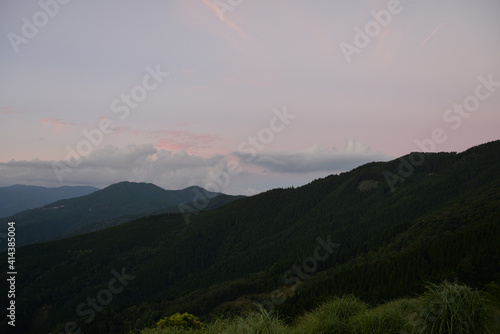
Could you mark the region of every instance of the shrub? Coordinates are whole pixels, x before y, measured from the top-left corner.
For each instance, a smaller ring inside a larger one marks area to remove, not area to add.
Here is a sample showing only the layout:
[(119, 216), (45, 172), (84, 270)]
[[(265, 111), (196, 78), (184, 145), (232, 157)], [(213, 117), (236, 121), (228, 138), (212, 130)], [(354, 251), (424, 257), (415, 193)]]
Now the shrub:
[[(299, 317), (294, 327), (289, 327), (278, 317), (262, 308), (257, 312), (237, 317), (218, 317), (211, 324), (202, 325), (194, 315), (177, 313), (158, 322), (156, 328), (142, 330), (140, 334), (283, 334), (287, 333), (302, 334), (329, 334), (333, 333), (344, 334), (432, 334), (436, 333), (445, 334), (487, 334), (500, 333), (498, 325), (495, 321), (500, 311), (476, 290), (463, 285), (446, 282), (438, 285), (430, 285), (421, 297), (410, 299), (401, 299), (383, 304), (371, 309), (364, 303), (352, 296), (337, 297), (321, 305), (313, 311)], [(500, 287), (489, 284), (490, 298), (500, 297)]]
[(176, 313), (169, 317), (165, 317), (157, 322), (157, 327), (162, 328), (160, 329), (166, 328), (170, 328), (172, 327), (184, 329), (196, 329), (201, 328), (202, 324), (197, 317), (191, 314), (186, 313), (182, 314)]

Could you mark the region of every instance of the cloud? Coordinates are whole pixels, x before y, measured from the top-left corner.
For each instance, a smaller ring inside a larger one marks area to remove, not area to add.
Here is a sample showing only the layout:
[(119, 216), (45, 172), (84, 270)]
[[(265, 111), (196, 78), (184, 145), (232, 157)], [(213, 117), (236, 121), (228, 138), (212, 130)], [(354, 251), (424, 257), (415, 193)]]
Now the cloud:
[(446, 22), (446, 20), (444, 20), (428, 37), (419, 45), (419, 48), (423, 46), (436, 32), (437, 34), (437, 32)]
[(69, 173), (63, 173), (63, 183), (59, 182), (53, 167), (54, 162), (58, 167), (67, 166), (66, 161), (43, 161), (36, 159), (29, 161), (24, 160), (20, 161), (13, 160), (0, 164), (0, 187), (18, 183), (46, 186), (77, 185), (90, 185), (103, 187), (115, 183), (123, 181), (144, 182), (150, 182), (167, 189), (179, 189), (194, 185), (203, 185), (209, 182), (209, 173), (226, 165), (225, 157), (221, 155), (216, 155), (206, 158), (189, 154), (184, 151), (174, 152), (158, 149), (151, 145), (129, 145), (124, 147), (106, 146), (94, 151), (89, 155), (79, 158), (77, 167), (68, 169)]
[(113, 127), (113, 134), (132, 134), (136, 136), (140, 136), (147, 139), (154, 139), (156, 142), (154, 146), (158, 149), (169, 150), (184, 150), (195, 151), (198, 149), (203, 149), (210, 148), (209, 144), (221, 140), (219, 136), (214, 134), (190, 132), (191, 131), (167, 130), (140, 130), (125, 126)]
[[(229, 15), (224, 15), (222, 21), (219, 15), (214, 3), (208, 0), (203, 0), (199, 2), (177, 1), (177, 5), (176, 10), (171, 12), (172, 18), (190, 29), (194, 29), (210, 38), (206, 40), (218, 45), (222, 41), (226, 45), (240, 52), (239, 63), (246, 68), (258, 68), (260, 65), (259, 60), (268, 52), (260, 43), (260, 42), (245, 32), (240, 26), (230, 19), (230, 16), (234, 15), (237, 10), (238, 6), (229, 6), (235, 9), (226, 13)], [(226, 56), (220, 57), (220, 54), (215, 55), (220, 63), (227, 61), (233, 62), (233, 58), (229, 58)], [(205, 49), (205, 56), (211, 58), (211, 49)], [(243, 17), (239, 17), (239, 22), (245, 23)], [(221, 51), (225, 54), (228, 51)]]
[[(210, 185), (226, 183), (215, 190), (230, 194), (243, 194), (250, 195), (273, 188), (305, 184), (316, 178), (335, 172), (345, 171), (371, 161), (389, 160), (390, 158), (378, 152), (371, 152), (369, 146), (347, 140), (345, 150), (341, 152), (316, 146), (297, 152), (277, 152), (259, 153), (250, 161), (244, 161), (250, 157), (241, 152), (233, 153), (242, 160), (240, 173), (227, 179), (222, 176), (228, 168), (228, 160), (225, 155), (216, 154), (209, 157), (204, 157), (181, 150), (175, 152), (158, 148), (153, 145), (130, 145), (119, 147), (108, 145), (95, 150), (87, 156), (80, 157), (75, 168), (69, 168), (66, 161), (14, 160), (0, 163), (0, 187), (15, 184), (26, 184), (44, 186), (79, 185), (89, 185), (103, 187), (123, 181), (140, 182), (147, 182), (155, 184), (166, 189), (182, 189), (192, 185), (196, 185), (206, 188)], [(63, 182), (59, 181), (53, 166), (64, 167), (70, 172), (63, 172)], [(263, 168), (274, 173), (263, 173), (251, 167)]]
[(344, 152), (349, 153), (370, 153), (372, 148), (368, 145), (361, 143), (354, 141), (356, 140), (348, 139), (350, 140), (346, 140), (345, 149), (344, 147)]
[(332, 172), (347, 171), (366, 163), (376, 161), (387, 161), (393, 158), (379, 152), (372, 152), (369, 146), (351, 140), (347, 140), (345, 149), (342, 152), (335, 149), (326, 149), (316, 145), (304, 150), (293, 152), (288, 151), (276, 152), (261, 152), (253, 155), (245, 152), (234, 152), (233, 154), (242, 160), (243, 163), (260, 167), (276, 173), (303, 173), (318, 172), (322, 171), (327, 172)]
[(78, 125), (76, 123), (66, 122), (59, 119), (49, 118), (44, 118), (40, 120), (44, 127), (53, 127), (55, 133), (59, 132), (62, 128), (70, 127)]
[(1, 107), (0, 108), (0, 114), (20, 114), (25, 112), (28, 110), (15, 110), (12, 108), (8, 106), (3, 106)]
[[(207, 0), (202, 0), (203, 3), (216, 15), (221, 19), (221, 21), (225, 23), (232, 29), (237, 32), (237, 33), (241, 38), (245, 39), (249, 39), (249, 37), (241, 28), (228, 18), (224, 16), (220, 17), (221, 13), (218, 12), (218, 8), (217, 10), (216, 7), (215, 3), (212, 3)], [(234, 7), (228, 6), (228, 8), (232, 8)]]
[(204, 134), (194, 133), (186, 131), (156, 131), (151, 133), (152, 136), (160, 136), (159, 142), (155, 145), (158, 149), (173, 150), (181, 150), (201, 148), (208, 148), (210, 143), (216, 141), (220, 139), (218, 136), (210, 134)]

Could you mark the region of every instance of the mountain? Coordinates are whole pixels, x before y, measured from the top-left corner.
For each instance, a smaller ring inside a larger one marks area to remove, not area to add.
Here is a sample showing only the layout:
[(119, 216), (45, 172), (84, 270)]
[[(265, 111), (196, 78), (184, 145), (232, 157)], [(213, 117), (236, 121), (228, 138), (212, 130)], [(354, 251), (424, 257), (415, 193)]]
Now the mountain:
[[(214, 199), (222, 194), (207, 191), (199, 187), (191, 187), (181, 190), (165, 190), (155, 185), (148, 183), (121, 182), (84, 196), (64, 200), (60, 200), (36, 209), (28, 210), (0, 220), (0, 226), (6, 231), (8, 221), (16, 222), (17, 240), (17, 246), (60, 238), (66, 235), (72, 235), (102, 228), (124, 222), (163, 210), (167, 212), (179, 212), (178, 205), (182, 203), (191, 203), (197, 194), (203, 194), (208, 199)], [(224, 195), (227, 202), (238, 197)], [(6, 249), (6, 244), (2, 243), (0, 249)]]
[(19, 185), (15, 185), (4, 187), (0, 187), (0, 217), (7, 217), (22, 211), (35, 208), (40, 207), (58, 200), (72, 198), (87, 195), (100, 189), (89, 186), (65, 186), (53, 188), (49, 188), (37, 186)]
[[(372, 162), (348, 172), (319, 179), (299, 188), (277, 189), (229, 203), (218, 208), (193, 215), (187, 225), (181, 214), (164, 214), (145, 217), (107, 229), (52, 242), (19, 247), (16, 253), (17, 286), (22, 287), (16, 295), (18, 331), (34, 333), (61, 332), (68, 323), (88, 333), (124, 333), (149, 326), (159, 319), (177, 312), (188, 312), (208, 320), (213, 314), (237, 312), (257, 301), (290, 319), (316, 306), (328, 296), (353, 294), (372, 304), (422, 292), (425, 284), (445, 280), (462, 282), (478, 289), (491, 282), (500, 282), (500, 140), (475, 147), (461, 153), (414, 153), (389, 162)], [(7, 291), (5, 270), (0, 276), (0, 288)], [(0, 257), (0, 266), (7, 268), (7, 254)]]
[[(71, 230), (58, 237), (58, 239), (100, 230), (121, 224), (141, 217), (144, 214), (136, 214), (132, 215), (122, 216), (115, 218), (84, 225)], [(246, 196), (236, 196), (221, 194), (214, 197), (207, 198), (207, 202), (203, 205), (203, 210), (211, 210), (236, 200), (244, 198)], [(168, 207), (151, 213), (151, 215), (155, 215), (171, 213), (179, 213), (179, 205)], [(200, 192), (193, 192), (194, 194), (199, 193), (203, 190), (202, 188), (195, 187), (193, 188), (187, 188), (191, 190), (198, 189)], [(196, 208), (193, 203), (189, 203), (192, 210)], [(189, 211), (187, 213), (196, 214)], [(191, 202), (194, 198), (190, 198)]]

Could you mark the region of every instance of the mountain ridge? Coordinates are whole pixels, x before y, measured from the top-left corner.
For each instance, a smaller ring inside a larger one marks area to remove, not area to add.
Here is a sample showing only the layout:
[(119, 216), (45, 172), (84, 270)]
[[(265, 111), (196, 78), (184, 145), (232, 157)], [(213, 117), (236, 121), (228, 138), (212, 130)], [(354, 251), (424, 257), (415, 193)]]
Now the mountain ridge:
[(30, 185), (15, 184), (10, 186), (0, 187), (0, 218), (4, 218), (23, 211), (43, 206), (61, 199), (67, 199), (86, 195), (99, 190), (99, 188), (88, 186), (72, 186), (50, 187), (45, 187)]
[[(17, 244), (20, 246), (32, 243), (56, 239), (70, 233), (74, 233), (86, 225), (117, 219), (121, 223), (163, 210), (170, 212), (178, 212), (177, 205), (184, 203), (191, 203), (195, 195), (194, 190), (201, 192), (209, 199), (213, 199), (224, 194), (206, 191), (202, 188), (194, 186), (179, 190), (166, 190), (153, 184), (144, 182), (139, 183), (123, 181), (80, 197), (59, 200), (41, 207), (24, 211), (5, 218), (0, 218), (0, 226), (5, 227), (10, 220), (16, 222), (18, 233)], [(228, 201), (239, 197), (226, 195), (225, 200), (221, 201), (221, 205)], [(6, 245), (0, 243), (0, 249), (5, 249)]]
[[(293, 318), (314, 307), (326, 296), (353, 293), (371, 304), (420, 293), (427, 282), (460, 281), (478, 288), (492, 281), (500, 282), (500, 213), (498, 209), (500, 202), (500, 141), (495, 141), (458, 153), (422, 153), (426, 161), (392, 190), (383, 172), (397, 173), (401, 157), (388, 162), (374, 162), (337, 175), (331, 175), (297, 188), (277, 188), (192, 216), (188, 225), (180, 214), (164, 214), (145, 217), (107, 229), (52, 242), (25, 246), (18, 249), (19, 283), (24, 287), (17, 300), (27, 315), (34, 314), (46, 305), (50, 309), (45, 320), (29, 332), (38, 333), (63, 329), (65, 321), (76, 320), (85, 332), (106, 333), (113, 330), (121, 332), (149, 326), (160, 318), (179, 312), (188, 312), (210, 319), (212, 312), (238, 312), (242, 310), (227, 303), (242, 296), (252, 296), (244, 307), (251, 307), (254, 301), (276, 308), (281, 314)], [(89, 296), (95, 296), (109, 280), (110, 272), (122, 268), (134, 278), (124, 293), (114, 296), (113, 304), (97, 314), (94, 322), (86, 323), (87, 318), (76, 318), (76, 307)], [(320, 239), (339, 246), (327, 256), (316, 259), (315, 250)], [(377, 182), (375, 187), (362, 192), (358, 186), (365, 180)], [(0, 265), (7, 265), (3, 256)]]

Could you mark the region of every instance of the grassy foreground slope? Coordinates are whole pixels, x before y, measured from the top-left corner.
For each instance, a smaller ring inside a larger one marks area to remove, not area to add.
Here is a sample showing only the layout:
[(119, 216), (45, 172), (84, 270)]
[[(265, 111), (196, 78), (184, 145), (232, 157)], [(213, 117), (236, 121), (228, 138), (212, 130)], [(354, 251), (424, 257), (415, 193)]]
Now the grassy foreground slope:
[[(234, 318), (218, 318), (207, 324), (203, 324), (186, 314), (169, 317), (166, 322), (159, 322), (156, 328), (142, 330), (139, 334), (179, 334), (183, 333), (204, 334), (254, 334), (328, 334), (332, 333), (357, 334), (440, 334), (444, 333), (455, 334), (492, 334), (500, 332), (500, 310), (494, 302), (499, 302), (498, 296), (479, 292), (467, 286), (447, 282), (437, 285), (431, 285), (423, 295), (417, 297), (397, 299), (380, 305), (371, 306), (351, 295), (332, 298), (288, 324), (283, 318), (262, 309)], [(499, 286), (492, 286), (490, 291), (499, 291)]]
[[(258, 300), (292, 319), (314, 309), (328, 297), (352, 294), (371, 304), (420, 293), (427, 282), (458, 281), (478, 288), (493, 281), (500, 282), (500, 172), (500, 140), (472, 148), (462, 153), (423, 154), (423, 162), (391, 188), (386, 179), (387, 173), (397, 174), (401, 164), (400, 159), (385, 163), (370, 163), (343, 174), (326, 177), (299, 188), (278, 189), (230, 203), (214, 210), (191, 216), (189, 225), (177, 214), (149, 216), (105, 230), (53, 242), (19, 247), (17, 255), (19, 293), (17, 297), (19, 332), (45, 333), (62, 331), (68, 322), (75, 322), (85, 333), (121, 333), (150, 326), (161, 318), (177, 312), (188, 312), (201, 317), (204, 321), (221, 312), (236, 313)], [(107, 288), (114, 271), (123, 271), (135, 278), (92, 316), (78, 311), (80, 305)], [(331, 253), (322, 245), (321, 260), (311, 261), (322, 242), (332, 246)], [(5, 285), (5, 274), (0, 274), (0, 284)], [(5, 256), (0, 259), (0, 265), (6, 266)]]

